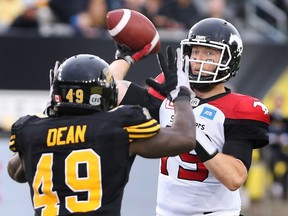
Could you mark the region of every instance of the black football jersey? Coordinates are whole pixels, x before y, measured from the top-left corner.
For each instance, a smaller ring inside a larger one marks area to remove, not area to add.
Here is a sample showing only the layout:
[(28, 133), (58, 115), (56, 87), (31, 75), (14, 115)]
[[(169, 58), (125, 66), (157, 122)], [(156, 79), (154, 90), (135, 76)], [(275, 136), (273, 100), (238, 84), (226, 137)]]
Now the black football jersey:
[(128, 180), (130, 169), (135, 156), (129, 156), (129, 143), (138, 138), (147, 138), (155, 135), (160, 128), (159, 124), (155, 120), (151, 118), (148, 110), (139, 106), (121, 106), (109, 112), (97, 112), (91, 115), (51, 117), (25, 116), (13, 124), (11, 132), (10, 149), (15, 152), (18, 152), (25, 163), (25, 174), (30, 187), (31, 196), (36, 215), (42, 216), (65, 215), (85, 215), (89, 216), (101, 215), (114, 216), (120, 215), (121, 202), (124, 188)]

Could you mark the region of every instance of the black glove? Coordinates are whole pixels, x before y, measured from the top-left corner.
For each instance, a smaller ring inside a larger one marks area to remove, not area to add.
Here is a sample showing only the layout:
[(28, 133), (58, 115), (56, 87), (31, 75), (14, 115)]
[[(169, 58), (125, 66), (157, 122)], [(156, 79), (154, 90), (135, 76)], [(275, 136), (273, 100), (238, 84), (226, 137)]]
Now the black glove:
[(159, 92), (162, 95), (172, 101), (175, 101), (175, 99), (179, 99), (179, 96), (186, 96), (195, 97), (194, 93), (191, 89), (189, 83), (189, 60), (187, 55), (184, 62), (185, 63), (183, 68), (179, 47), (176, 51), (176, 58), (174, 58), (173, 52), (171, 47), (167, 46), (166, 50), (167, 60), (167, 65), (162, 54), (160, 53), (157, 55), (160, 68), (163, 72), (165, 77), (165, 81), (160, 84), (155, 79), (151, 78), (147, 78), (146, 81), (147, 85)]
[(118, 45), (120, 44), (114, 43), (116, 44), (116, 48), (115, 59), (121, 59), (125, 60), (129, 65), (135, 64), (134, 63), (139, 61), (149, 54), (151, 50), (150, 49), (152, 45), (151, 43), (147, 44), (142, 50), (138, 51), (134, 51), (124, 46)]
[(175, 64), (175, 60), (173, 52), (171, 47), (169, 46), (168, 45), (166, 49), (167, 65), (164, 59), (164, 57), (162, 53), (157, 53), (158, 62), (160, 69), (163, 73), (165, 78), (164, 82), (160, 84), (154, 79), (150, 77), (146, 79), (146, 84), (161, 94), (162, 96), (167, 97), (167, 94), (171, 91), (176, 88), (177, 82), (177, 72), (176, 74), (177, 69)]

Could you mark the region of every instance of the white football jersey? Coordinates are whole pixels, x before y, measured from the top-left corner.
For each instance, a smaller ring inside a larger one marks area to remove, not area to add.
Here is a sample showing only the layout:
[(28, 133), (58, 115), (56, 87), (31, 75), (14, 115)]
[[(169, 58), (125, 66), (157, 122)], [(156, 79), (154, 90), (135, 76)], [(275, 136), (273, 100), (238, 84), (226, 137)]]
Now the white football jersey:
[[(226, 215), (225, 213), (221, 214), (221, 212), (230, 212), (230, 215), (239, 215), (241, 208), (241, 202), (239, 190), (234, 191), (230, 191), (213, 176), (206, 168), (199, 158), (194, 150), (174, 157), (165, 157), (161, 159), (158, 183), (157, 205), (156, 210), (157, 216), (179, 216), (218, 215)], [(242, 120), (246, 118), (261, 122), (268, 123), (269, 114), (266, 112), (265, 107), (259, 100), (248, 96), (231, 93), (199, 105), (200, 100), (196, 98), (191, 102), (194, 107), (194, 112), (196, 123), (196, 139), (199, 139), (199, 133), (206, 133), (211, 139), (210, 143), (221, 153), (225, 142), (225, 122), (227, 118), (235, 120), (240, 119)], [(172, 125), (174, 116), (174, 108), (173, 103), (166, 99), (162, 103), (160, 110), (160, 123), (162, 127), (168, 127)]]

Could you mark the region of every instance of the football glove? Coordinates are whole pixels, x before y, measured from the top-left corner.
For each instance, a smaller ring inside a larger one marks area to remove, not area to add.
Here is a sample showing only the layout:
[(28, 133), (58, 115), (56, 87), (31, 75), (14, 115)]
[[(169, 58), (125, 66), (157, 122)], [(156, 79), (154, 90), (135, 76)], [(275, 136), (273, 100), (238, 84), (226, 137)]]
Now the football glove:
[(143, 49), (139, 51), (135, 51), (131, 50), (128, 48), (124, 46), (118, 45), (120, 44), (115, 43), (116, 45), (116, 49), (115, 58), (116, 60), (121, 59), (125, 60), (130, 66), (136, 62), (138, 62), (149, 54), (151, 50), (150, 49), (152, 45), (151, 43), (147, 44)]
[(169, 100), (174, 101), (177, 99), (180, 99), (180, 96), (189, 96), (190, 98), (195, 97), (195, 93), (191, 89), (189, 83), (189, 61), (188, 56), (185, 56), (184, 67), (183, 66), (180, 53), (180, 47), (176, 51), (176, 58), (175, 58), (171, 47), (167, 46), (166, 50), (167, 60), (167, 65), (162, 54), (158, 53), (157, 55), (160, 68), (163, 72), (166, 80), (162, 83), (158, 83), (155, 79), (151, 78), (146, 78), (146, 84), (157, 91), (162, 95), (168, 98)]
[(204, 162), (214, 157), (218, 153), (218, 149), (212, 145), (212, 141), (210, 139), (203, 131), (196, 129), (196, 146), (195, 150), (197, 154), (201, 161), (202, 162)]

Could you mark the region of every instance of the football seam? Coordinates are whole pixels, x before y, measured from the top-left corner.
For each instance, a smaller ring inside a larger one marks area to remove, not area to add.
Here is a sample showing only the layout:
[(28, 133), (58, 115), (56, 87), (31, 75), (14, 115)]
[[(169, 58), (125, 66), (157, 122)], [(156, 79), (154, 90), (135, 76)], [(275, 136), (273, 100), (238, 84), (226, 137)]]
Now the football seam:
[(128, 9), (123, 9), (123, 13), (124, 12), (122, 17), (118, 24), (112, 29), (110, 30), (108, 30), (111, 36), (113, 37), (120, 33), (125, 27), (129, 21), (131, 16), (131, 11)]
[(155, 33), (154, 37), (150, 43), (151, 43), (151, 48), (150, 46), (149, 52), (151, 52), (157, 44), (160, 39), (160, 37), (158, 31), (156, 31), (156, 35)]

